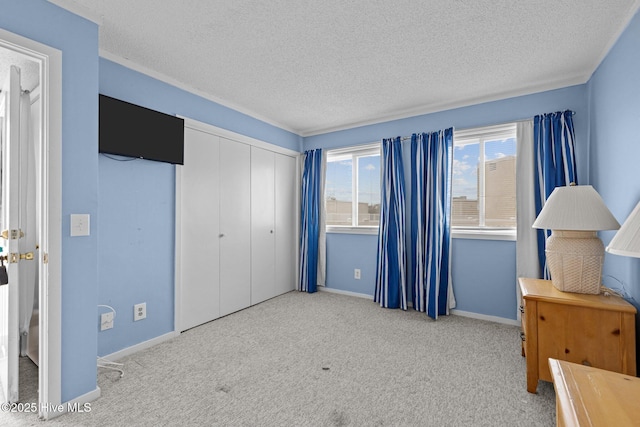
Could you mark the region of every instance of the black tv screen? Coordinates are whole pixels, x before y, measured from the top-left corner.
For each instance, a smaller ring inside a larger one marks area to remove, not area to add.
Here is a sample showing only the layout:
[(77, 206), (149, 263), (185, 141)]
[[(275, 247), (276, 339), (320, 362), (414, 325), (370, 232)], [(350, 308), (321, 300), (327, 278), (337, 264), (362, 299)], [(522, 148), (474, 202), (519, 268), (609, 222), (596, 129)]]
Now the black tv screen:
[(103, 95), (99, 95), (99, 152), (120, 155), (177, 164), (184, 164), (184, 120), (177, 117), (162, 113), (113, 98)]

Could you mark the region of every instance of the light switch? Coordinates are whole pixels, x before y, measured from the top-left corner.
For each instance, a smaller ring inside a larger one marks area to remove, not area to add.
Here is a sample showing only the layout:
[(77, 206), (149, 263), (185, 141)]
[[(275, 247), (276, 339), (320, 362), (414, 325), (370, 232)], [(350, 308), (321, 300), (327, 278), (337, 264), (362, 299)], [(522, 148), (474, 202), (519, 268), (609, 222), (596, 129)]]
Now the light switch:
[(70, 236), (90, 236), (90, 214), (70, 214)]

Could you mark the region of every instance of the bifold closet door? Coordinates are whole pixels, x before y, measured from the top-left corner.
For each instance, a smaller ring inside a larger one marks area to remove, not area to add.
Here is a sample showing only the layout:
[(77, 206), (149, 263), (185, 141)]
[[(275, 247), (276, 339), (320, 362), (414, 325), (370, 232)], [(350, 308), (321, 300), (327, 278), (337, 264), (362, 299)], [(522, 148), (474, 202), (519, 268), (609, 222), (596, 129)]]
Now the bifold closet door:
[(220, 314), (219, 249), (218, 209), (219, 189), (219, 137), (201, 131), (185, 128), (184, 165), (178, 167), (180, 194), (180, 232), (180, 324), (177, 328), (182, 331), (218, 318)]
[(251, 147), (251, 228), (252, 232), (251, 259), (252, 284), (251, 289), (251, 305), (264, 301), (277, 295), (275, 281), (275, 261), (276, 257), (275, 236), (275, 153), (261, 148)]
[(279, 295), (294, 290), (295, 288), (298, 243), (296, 238), (297, 222), (297, 212), (299, 208), (296, 203), (297, 199), (296, 195), (299, 190), (297, 176), (297, 158), (276, 153), (275, 158), (275, 224), (276, 238), (275, 242), (276, 266), (275, 293)]
[(219, 213), (220, 223), (219, 232), (220, 252), (220, 315), (223, 316), (250, 306), (251, 302), (251, 186), (250, 178), (251, 174), (251, 155), (250, 146), (242, 143), (220, 138), (220, 157), (219, 168), (220, 184)]

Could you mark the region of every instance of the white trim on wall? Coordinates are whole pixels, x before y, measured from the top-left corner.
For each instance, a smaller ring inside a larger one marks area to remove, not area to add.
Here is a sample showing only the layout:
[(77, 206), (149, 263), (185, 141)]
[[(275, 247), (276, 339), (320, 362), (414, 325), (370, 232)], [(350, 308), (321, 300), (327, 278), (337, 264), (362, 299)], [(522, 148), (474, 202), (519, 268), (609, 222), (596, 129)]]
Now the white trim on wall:
[(613, 33), (610, 40), (608, 42), (604, 47), (602, 51), (590, 70), (589, 71), (588, 80), (590, 80), (593, 75), (600, 65), (604, 60), (607, 56), (611, 50), (618, 41), (623, 32), (627, 29), (631, 21), (640, 7), (640, 0), (634, 0), (626, 12), (625, 17), (617, 32)]
[(497, 323), (515, 326), (521, 326), (521, 322), (517, 320), (504, 318), (496, 316), (487, 315), (471, 312), (453, 309), (449, 312), (453, 315), (487, 321)]
[(90, 402), (91, 402), (97, 399), (101, 396), (101, 391), (100, 387), (96, 387), (95, 389), (60, 405), (50, 405), (50, 412), (55, 413), (55, 417), (68, 413), (73, 413), (90, 412), (91, 410)]
[(160, 81), (225, 107), (281, 129), (299, 135), (299, 132), (283, 124), (274, 121), (257, 113), (225, 100), (214, 96), (201, 90), (195, 88), (186, 83), (146, 67), (126, 58), (120, 56), (100, 48), (99, 53), (100, 57)]
[(75, 2), (71, 0), (48, 0), (49, 2), (69, 11), (70, 12), (81, 17), (93, 22), (101, 27), (103, 24), (103, 17), (92, 10)]
[(185, 127), (211, 134), (238, 142), (247, 144), (253, 146), (297, 158), (300, 154), (299, 152), (270, 143), (260, 140), (241, 134), (198, 121), (184, 116), (179, 115), (176, 117), (183, 118)]
[[(521, 326), (521, 323), (517, 320), (509, 319), (496, 316), (487, 315), (465, 311), (453, 309), (450, 311), (450, 315), (454, 315), (497, 323), (515, 326)], [(326, 287), (318, 287), (318, 291), (337, 294), (344, 295), (366, 299), (373, 300), (373, 296), (365, 294), (331, 288)]]
[(45, 419), (60, 416), (58, 412), (51, 410), (51, 405), (61, 405), (61, 270), (62, 248), (62, 79), (62, 51), (1, 29), (0, 30), (0, 46), (25, 55), (40, 64), (41, 130), (42, 139), (41, 152), (41, 211), (40, 225), (41, 233), (39, 265), (40, 269), (39, 297), (40, 309), (39, 359), (38, 384), (39, 415)]
[(318, 291), (337, 294), (344, 295), (361, 298), (371, 300), (373, 300), (373, 296), (366, 294), (359, 293), (332, 288), (331, 288), (324, 286), (319, 286)]
[(174, 338), (181, 334), (177, 332), (173, 331), (148, 340), (120, 350), (112, 353), (105, 356), (99, 356), (102, 358), (107, 359), (112, 361), (116, 361), (125, 357), (136, 353), (154, 346)]

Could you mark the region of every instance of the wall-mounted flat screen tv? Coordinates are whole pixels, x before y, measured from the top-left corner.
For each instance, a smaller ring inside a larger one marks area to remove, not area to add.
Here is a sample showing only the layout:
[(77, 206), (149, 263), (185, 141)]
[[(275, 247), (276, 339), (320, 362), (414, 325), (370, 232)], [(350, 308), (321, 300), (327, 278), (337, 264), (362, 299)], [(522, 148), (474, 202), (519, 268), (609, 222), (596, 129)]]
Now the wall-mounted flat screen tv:
[(177, 117), (162, 113), (103, 95), (99, 95), (99, 152), (146, 159), (176, 164), (184, 164), (184, 120)]

